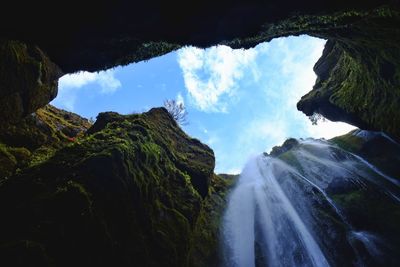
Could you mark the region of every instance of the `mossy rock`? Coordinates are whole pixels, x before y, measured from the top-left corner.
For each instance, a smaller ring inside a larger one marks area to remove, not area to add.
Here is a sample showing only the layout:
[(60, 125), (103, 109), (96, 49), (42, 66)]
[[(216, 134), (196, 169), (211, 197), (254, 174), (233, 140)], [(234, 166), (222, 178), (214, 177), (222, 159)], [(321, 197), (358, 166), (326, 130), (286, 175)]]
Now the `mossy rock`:
[[(96, 123), (86, 136), (56, 152), (54, 156), (40, 164), (31, 167), (8, 179), (0, 185), (0, 206), (4, 216), (0, 223), (0, 246), (25, 240), (29, 240), (40, 245), (49, 261), (56, 266), (188, 266), (188, 259), (192, 238), (192, 234), (197, 224), (203, 204), (203, 198), (207, 198), (215, 160), (211, 149), (186, 135), (179, 127), (165, 109), (161, 108), (142, 114), (125, 116), (113, 114), (113, 119), (102, 124), (102, 117), (110, 117), (105, 114), (100, 115)], [(7, 246), (7, 255), (18, 253)]]
[(0, 144), (2, 144), (3, 151), (7, 151), (8, 154), (2, 154), (2, 159), (0, 164), (0, 168), (5, 170), (0, 172), (0, 178), (14, 174), (15, 172), (33, 165), (36, 165), (50, 158), (58, 150), (75, 142), (91, 127), (91, 123), (87, 120), (73, 113), (58, 109), (48, 104), (46, 107), (39, 109), (34, 113), (16, 123), (5, 122), (0, 125)]
[(15, 158), (9, 151), (8, 147), (2, 144), (0, 144), (0, 180), (6, 177), (11, 176), (16, 168), (17, 164), (17, 160)]
[(347, 134), (333, 138), (330, 141), (343, 149), (356, 154), (362, 157), (383, 171), (384, 173), (400, 180), (400, 144), (389, 136), (381, 132), (375, 132), (359, 130), (354, 130)]
[(208, 266), (209, 267), (214, 267), (221, 266), (222, 262), (222, 257), (221, 248), (222, 242), (221, 229), (224, 212), (227, 204), (229, 194), (236, 184), (236, 183), (240, 175), (221, 174), (212, 176), (210, 187), (210, 194), (203, 202), (193, 235), (191, 248), (189, 256), (189, 266), (198, 267)]
[(57, 95), (58, 78), (61, 77), (62, 73), (58, 66), (53, 63), (42, 50), (35, 46), (26, 44), (19, 41), (0, 40), (0, 55), (1, 59), (0, 66), (0, 115), (4, 122), (13, 122), (18, 121), (29, 114), (46, 105)]
[[(289, 140), (280, 147), (275, 148), (271, 154), (289, 165), (297, 172), (318, 185), (319, 175), (327, 177), (322, 179), (322, 189), (335, 205), (334, 211), (331, 205), (325, 206), (315, 205), (317, 212), (311, 222), (326, 221), (333, 227), (323, 227), (324, 231), (322, 242), (326, 249), (336, 248), (327, 254), (336, 253), (335, 264), (344, 259), (343, 266), (352, 262), (354, 255), (343, 257), (344, 253), (353, 251), (344, 245), (351, 243), (351, 247), (356, 249), (365, 264), (369, 266), (397, 266), (400, 259), (397, 252), (400, 248), (400, 231), (398, 227), (400, 220), (400, 208), (397, 196), (399, 191), (395, 181), (388, 181), (383, 175), (390, 175), (394, 179), (399, 179), (400, 171), (399, 167), (400, 161), (400, 145), (393, 139), (384, 133), (360, 130), (353, 130), (347, 134), (328, 140), (319, 141), (327, 146), (319, 147), (300, 142), (296, 145), (290, 146), (294, 141)], [(334, 246), (330, 245), (326, 246), (325, 242), (332, 233), (341, 240)], [(364, 244), (365, 240), (376, 245), (378, 249), (373, 253), (381, 253), (379, 257), (369, 251), (368, 244)], [(325, 197), (316, 190), (308, 199), (312, 199), (313, 195), (325, 201)], [(294, 193), (288, 194), (288, 198), (308, 191), (304, 189)], [(360, 161), (360, 157), (373, 165), (372, 169)], [(337, 170), (342, 168), (347, 172), (338, 175)], [(370, 239), (362, 239), (365, 233), (370, 235)], [(318, 164), (323, 164), (327, 163), (326, 168), (319, 168)], [(296, 209), (302, 209), (296, 206), (296, 201), (292, 202)], [(298, 179), (295, 177), (285, 177), (285, 179)], [(361, 234), (361, 238), (352, 236)], [(319, 158), (321, 154), (321, 163), (318, 163)], [(281, 155), (276, 151), (284, 151)], [(317, 165), (309, 165), (312, 161)], [(320, 153), (327, 153), (327, 157)]]
[[(399, 54), (400, 32), (397, 26), (400, 21), (400, 13), (398, 9), (392, 9), (388, 6), (365, 12), (340, 12), (335, 15), (329, 15), (325, 17), (325, 33), (316, 27), (315, 30), (316, 36), (324, 37), (327, 32), (340, 32), (339, 36), (328, 40), (322, 56), (314, 66), (314, 70), (318, 77), (312, 91), (302, 97), (296, 106), (307, 115), (320, 114), (332, 121), (341, 121), (346, 122), (366, 130), (383, 131), (400, 139), (400, 132), (397, 126), (400, 122), (398, 103), (400, 103), (400, 75)], [(304, 17), (306, 22), (322, 20), (322, 17)]]

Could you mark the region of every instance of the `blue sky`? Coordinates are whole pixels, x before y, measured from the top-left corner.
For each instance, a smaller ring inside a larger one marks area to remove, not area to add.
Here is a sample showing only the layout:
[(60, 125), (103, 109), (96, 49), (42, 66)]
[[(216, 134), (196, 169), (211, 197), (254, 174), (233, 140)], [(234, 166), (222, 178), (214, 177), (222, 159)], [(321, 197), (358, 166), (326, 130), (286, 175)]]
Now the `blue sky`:
[(321, 122), (316, 126), (311, 124), (308, 118), (296, 109), (296, 104), (300, 97), (311, 90), (316, 78), (312, 68), (322, 53), (325, 41), (307, 36), (279, 38), (247, 50), (240, 49), (234, 50), (225, 46), (212, 47), (205, 50), (192, 47), (186, 47), (158, 58), (96, 73), (82, 72), (63, 76), (59, 82), (59, 94), (52, 104), (60, 108), (72, 111), (88, 118), (95, 118), (99, 112), (114, 111), (124, 114), (147, 111), (150, 107), (162, 106), (164, 99), (176, 99), (184, 103), (188, 112), (188, 125), (182, 127), (188, 134), (207, 144), (214, 150), (216, 157), (216, 172), (239, 173), (249, 157), (270, 150), (274, 145), (279, 145), (288, 137), (303, 138), (310, 137), (321, 138), (330, 138), (350, 131), (353, 127), (343, 123)]

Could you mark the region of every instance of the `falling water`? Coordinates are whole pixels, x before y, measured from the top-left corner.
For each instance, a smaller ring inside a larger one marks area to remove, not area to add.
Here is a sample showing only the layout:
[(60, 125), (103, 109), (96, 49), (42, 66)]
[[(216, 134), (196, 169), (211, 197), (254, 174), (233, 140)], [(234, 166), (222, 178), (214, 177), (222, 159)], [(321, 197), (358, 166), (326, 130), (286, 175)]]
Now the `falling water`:
[(255, 266), (340, 266), (344, 264), (352, 266), (372, 266), (376, 262), (382, 263), (382, 255), (386, 256), (382, 250), (383, 239), (374, 233), (360, 230), (353, 226), (347, 215), (332, 198), (338, 192), (349, 190), (366, 190), (389, 197), (381, 200), (391, 202), (400, 200), (400, 189), (396, 179), (387, 175), (361, 157), (345, 151), (323, 140), (303, 140), (284, 157), (259, 156), (250, 159), (243, 170), (236, 187), (231, 193), (223, 224), (224, 266), (248, 267)]
[(263, 238), (267, 247), (265, 253), (269, 260), (268, 264), (272, 266), (329, 266), (327, 261), (320, 248), (278, 183), (275, 176), (274, 168), (282, 168), (284, 164), (275, 159), (258, 157), (248, 163), (241, 176), (238, 187), (232, 194), (226, 216), (226, 234), (228, 239), (228, 243), (232, 244), (232, 259), (229, 261), (235, 266), (254, 266), (255, 262), (254, 245), (255, 237), (254, 232), (255, 222), (257, 218), (259, 224), (264, 225), (263, 234)]

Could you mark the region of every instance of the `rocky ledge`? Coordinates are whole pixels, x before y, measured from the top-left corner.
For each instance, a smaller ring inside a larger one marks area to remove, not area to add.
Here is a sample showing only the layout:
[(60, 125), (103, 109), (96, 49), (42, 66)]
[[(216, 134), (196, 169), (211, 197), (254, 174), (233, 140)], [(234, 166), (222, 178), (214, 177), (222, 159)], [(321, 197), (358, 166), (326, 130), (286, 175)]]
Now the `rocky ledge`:
[[(218, 222), (211, 223), (212, 212), (219, 215), (225, 202), (223, 198), (228, 182), (214, 174), (214, 155), (211, 149), (184, 133), (164, 108), (156, 108), (146, 113), (123, 116), (112, 112), (100, 113), (96, 122), (84, 135), (79, 135), (55, 151), (54, 155), (36, 164), (21, 169), (13, 175), (2, 179), (0, 183), (0, 207), (2, 214), (0, 225), (0, 264), (6, 266), (75, 266), (187, 266), (193, 257), (204, 254), (211, 258), (216, 251), (217, 240), (209, 237), (218, 235)], [(43, 111), (55, 109), (50, 106)]]

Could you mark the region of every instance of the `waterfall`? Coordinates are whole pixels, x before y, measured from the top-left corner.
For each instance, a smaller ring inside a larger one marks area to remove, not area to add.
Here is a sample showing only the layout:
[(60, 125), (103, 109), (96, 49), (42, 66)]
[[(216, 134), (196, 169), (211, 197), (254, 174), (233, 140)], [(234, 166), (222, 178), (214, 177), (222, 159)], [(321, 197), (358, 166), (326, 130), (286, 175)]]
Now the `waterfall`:
[(324, 140), (298, 140), (298, 145), (282, 155), (275, 157), (261, 155), (250, 159), (243, 170), (236, 186), (230, 195), (222, 226), (224, 266), (248, 267), (257, 266), (279, 267), (284, 266), (372, 266), (386, 263), (382, 258), (397, 257), (390, 254), (390, 245), (383, 246), (384, 242), (378, 234), (358, 229), (359, 226), (346, 205), (352, 204), (353, 198), (366, 198), (377, 195), (377, 200), (399, 207), (400, 191), (398, 180), (387, 175), (360, 156), (347, 152)]

